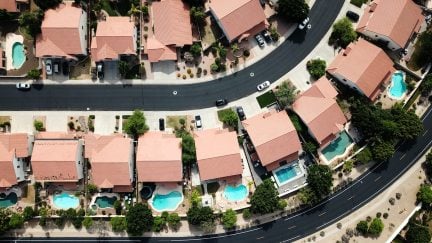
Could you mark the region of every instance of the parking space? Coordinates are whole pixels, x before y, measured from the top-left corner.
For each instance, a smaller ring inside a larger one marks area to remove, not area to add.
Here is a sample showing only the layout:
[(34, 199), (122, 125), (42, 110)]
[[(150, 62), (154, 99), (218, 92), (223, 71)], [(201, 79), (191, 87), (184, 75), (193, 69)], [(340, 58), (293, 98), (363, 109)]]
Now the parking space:
[(47, 79), (48, 79), (61, 82), (64, 81), (69, 80), (69, 62), (61, 58), (46, 58), (48, 59), (44, 59), (46, 75)]
[(118, 70), (118, 62), (116, 61), (105, 61), (103, 62), (104, 66), (104, 80), (117, 80), (120, 78)]
[(166, 79), (176, 79), (176, 65), (174, 61), (161, 61), (163, 62), (153, 63), (152, 64), (152, 70), (153, 76), (155, 80)]

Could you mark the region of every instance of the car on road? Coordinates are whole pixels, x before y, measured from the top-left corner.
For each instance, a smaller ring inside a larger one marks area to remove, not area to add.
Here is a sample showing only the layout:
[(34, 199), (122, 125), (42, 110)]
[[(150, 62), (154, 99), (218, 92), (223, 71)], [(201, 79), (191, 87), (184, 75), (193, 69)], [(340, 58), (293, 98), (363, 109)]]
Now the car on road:
[(195, 116), (195, 124), (197, 128), (201, 128), (202, 126), (202, 121), (200, 115), (196, 115), (198, 116)]
[(255, 35), (255, 39), (260, 47), (264, 47), (265, 43), (264, 39), (260, 34), (256, 34), (258, 35)]
[(347, 11), (346, 13), (346, 17), (347, 17), (353, 21), (353, 22), (357, 22), (359, 19), (359, 15), (356, 13), (352, 11)]
[(31, 87), (31, 85), (27, 83), (17, 83), (16, 86), (17, 89), (20, 90), (29, 90)]
[(302, 30), (308, 25), (310, 21), (309, 17), (308, 17), (302, 21), (298, 26), (299, 29)]
[(269, 43), (273, 40), (272, 39), (268, 31), (267, 30), (263, 30), (261, 33), (261, 34), (264, 38), (264, 40), (268, 43)]
[(239, 105), (236, 109), (238, 115), (240, 120), (242, 121), (246, 119), (246, 118), (243, 108), (240, 106)]
[(228, 104), (228, 103), (227, 99), (217, 99), (215, 103), (217, 107), (224, 106)]
[(46, 74), (48, 75), (52, 75), (53, 70), (52, 69), (52, 61), (51, 59), (47, 59), (45, 62), (46, 70)]
[(257, 86), (257, 90), (260, 91), (261, 91), (269, 87), (270, 86), (270, 82), (268, 81), (266, 81), (262, 83)]
[(159, 121), (159, 129), (160, 131), (164, 131), (165, 129), (165, 123), (164, 118), (160, 118)]

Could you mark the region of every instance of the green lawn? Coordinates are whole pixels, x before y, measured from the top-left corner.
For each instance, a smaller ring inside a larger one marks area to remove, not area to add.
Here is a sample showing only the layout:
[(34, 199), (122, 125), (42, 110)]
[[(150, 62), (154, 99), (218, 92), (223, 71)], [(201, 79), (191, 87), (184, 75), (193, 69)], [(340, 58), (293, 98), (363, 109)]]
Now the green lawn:
[(367, 3), (368, 0), (351, 0), (350, 3), (360, 8), (361, 8), (362, 4)]
[(230, 108), (225, 108), (227, 109), (218, 110), (217, 112), (219, 121), (223, 122), (223, 117), (227, 115), (227, 114), (232, 112), (232, 109)]
[(268, 106), (276, 102), (276, 99), (274, 94), (273, 91), (269, 91), (261, 95), (256, 98), (261, 108), (267, 107)]

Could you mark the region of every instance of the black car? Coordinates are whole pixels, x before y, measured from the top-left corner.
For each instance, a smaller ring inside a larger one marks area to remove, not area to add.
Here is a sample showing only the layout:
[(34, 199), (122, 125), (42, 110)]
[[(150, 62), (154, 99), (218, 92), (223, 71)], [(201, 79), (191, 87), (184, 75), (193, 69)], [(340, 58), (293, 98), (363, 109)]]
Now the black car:
[(62, 72), (64, 76), (65, 74), (65, 76), (69, 74), (69, 66), (68, 62), (63, 62), (62, 65)]
[(196, 115), (198, 116), (195, 116), (195, 123), (197, 128), (201, 128), (202, 126), (202, 121), (200, 115)]
[(215, 103), (217, 107), (223, 106), (227, 104), (229, 102), (225, 99), (217, 99)]
[(240, 106), (236, 108), (237, 113), (241, 121), (245, 119), (246, 119), (246, 118), (243, 108)]
[(356, 13), (351, 11), (347, 11), (346, 16), (347, 17), (353, 21), (356, 22), (359, 20), (359, 15)]
[(272, 39), (268, 31), (267, 30), (263, 30), (261, 33), (261, 34), (264, 38), (264, 40), (268, 43), (269, 43), (273, 40)]
[(159, 129), (160, 131), (164, 131), (165, 129), (165, 123), (164, 118), (160, 118), (159, 121)]

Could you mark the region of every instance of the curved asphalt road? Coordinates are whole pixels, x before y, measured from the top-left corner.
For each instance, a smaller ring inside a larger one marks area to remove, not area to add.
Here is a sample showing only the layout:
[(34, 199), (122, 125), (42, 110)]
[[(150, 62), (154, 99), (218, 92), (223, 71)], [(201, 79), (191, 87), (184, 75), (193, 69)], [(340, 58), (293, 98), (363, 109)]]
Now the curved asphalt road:
[[(213, 106), (216, 99), (225, 98), (231, 101), (236, 100), (251, 94), (256, 91), (256, 85), (266, 80), (273, 82), (288, 72), (304, 59), (317, 45), (331, 26), (343, 5), (344, 0), (317, 0), (312, 9), (310, 14), (312, 29), (305, 31), (296, 30), (290, 37), (275, 50), (264, 58), (252, 65), (232, 75), (209, 82), (185, 85), (138, 85), (127, 87), (120, 85), (47, 85), (39, 87), (33, 87), (31, 91), (25, 92), (19, 91), (12, 85), (0, 86), (0, 110), (84, 110), (88, 107), (92, 110), (105, 110), (128, 111), (138, 108), (145, 110), (187, 110), (204, 108)], [(178, 91), (176, 97), (172, 94), (174, 90)], [(249, 76), (252, 71), (255, 77)]]
[[(256, 227), (224, 234), (200, 237), (164, 238), (157, 237), (147, 238), (81, 238), (76, 237), (68, 238), (54, 238), (49, 240), (45, 238), (16, 238), (17, 242), (27, 242), (37, 240), (44, 242), (112, 242), (166, 242), (170, 241), (181, 242), (216, 242), (221, 243), (225, 242), (230, 243), (234, 242), (238, 243), (261, 242), (291, 242), (317, 232), (330, 225), (364, 205), (388, 187), (413, 165), (430, 147), (432, 143), (432, 106), (427, 112), (423, 120), (425, 132), (412, 142), (406, 142), (401, 144), (394, 155), (389, 162), (378, 164), (344, 189), (338, 192), (317, 206), (275, 221)], [(0, 241), (12, 240), (7, 238)]]

